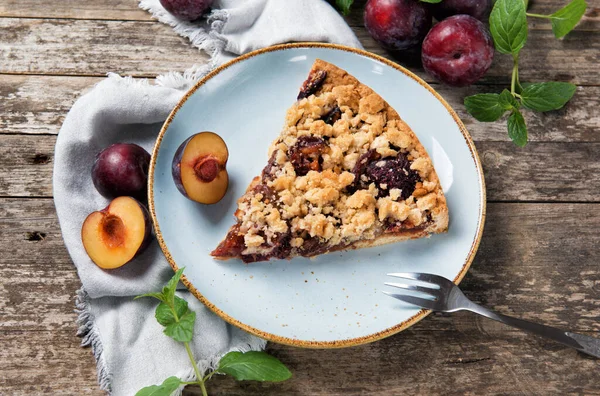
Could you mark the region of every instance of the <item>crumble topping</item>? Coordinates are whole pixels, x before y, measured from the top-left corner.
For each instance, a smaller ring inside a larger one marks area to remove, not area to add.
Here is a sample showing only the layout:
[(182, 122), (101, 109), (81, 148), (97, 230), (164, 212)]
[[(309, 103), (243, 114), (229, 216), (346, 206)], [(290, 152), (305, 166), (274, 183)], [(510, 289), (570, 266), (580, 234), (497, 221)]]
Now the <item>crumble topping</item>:
[(239, 235), (243, 235), (245, 247), (242, 254), (265, 258), (277, 250), (281, 255), (282, 243), (286, 252), (296, 249), (301, 254), (321, 253), (323, 246), (346, 246), (358, 240), (372, 239), (383, 233), (418, 227), (437, 227), (427, 232), (445, 231), (448, 222), (444, 196), (430, 160), (414, 134), (381, 97), (354, 79), (341, 76), (341, 80), (350, 84), (332, 85), (326, 71), (314, 69), (302, 87), (298, 100), (287, 112), (282, 132), (269, 148), (270, 160), (262, 175), (239, 201), (236, 213), (239, 226)]

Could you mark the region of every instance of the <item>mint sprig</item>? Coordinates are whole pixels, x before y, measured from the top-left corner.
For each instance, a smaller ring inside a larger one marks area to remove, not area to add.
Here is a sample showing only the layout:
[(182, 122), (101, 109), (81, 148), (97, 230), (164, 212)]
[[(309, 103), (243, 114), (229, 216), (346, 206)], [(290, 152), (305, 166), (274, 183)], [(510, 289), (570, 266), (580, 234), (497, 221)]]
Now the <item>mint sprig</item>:
[(354, 0), (336, 0), (336, 5), (341, 12), (342, 14), (346, 16), (350, 14), (350, 10), (352, 3), (353, 5)]
[(137, 392), (135, 396), (169, 396), (181, 386), (194, 384), (200, 386), (203, 396), (207, 396), (205, 383), (216, 373), (233, 376), (236, 380), (248, 380), (276, 382), (288, 380), (292, 375), (285, 365), (274, 357), (264, 352), (254, 351), (244, 353), (240, 352), (229, 352), (222, 357), (217, 368), (204, 375), (200, 372), (188, 342), (192, 340), (196, 316), (195, 312), (190, 310), (187, 301), (175, 295), (176, 289), (184, 269), (180, 268), (163, 288), (161, 292), (148, 293), (135, 297), (135, 299), (146, 297), (154, 298), (160, 301), (155, 311), (155, 318), (164, 328), (164, 334), (184, 344), (189, 359), (196, 375), (196, 381), (185, 381), (173, 376), (166, 379), (159, 385), (153, 385), (143, 388)]
[(585, 12), (586, 6), (585, 0), (573, 0), (565, 7), (551, 15), (530, 14), (526, 12), (526, 3), (522, 0), (497, 0), (489, 17), (490, 29), (496, 49), (502, 53), (511, 55), (513, 59), (513, 66), (511, 80), (510, 91), (506, 89), (499, 94), (489, 93), (469, 96), (464, 99), (464, 103), (467, 110), (473, 117), (482, 122), (494, 122), (501, 118), (504, 114), (509, 113), (507, 120), (508, 135), (516, 145), (522, 147), (527, 144), (528, 136), (526, 124), (520, 109), (524, 107), (533, 111), (544, 112), (560, 109), (571, 99), (576, 90), (576, 86), (570, 83), (562, 82), (548, 82), (528, 84), (523, 87), (519, 80), (519, 73), (518, 69), (520, 52), (526, 43), (528, 34), (527, 16), (551, 19), (553, 32), (557, 38), (563, 37), (573, 29)]
[(556, 38), (562, 38), (572, 30), (573, 30), (586, 11), (587, 5), (585, 0), (572, 0), (571, 2), (561, 9), (550, 15), (546, 15), (527, 13), (527, 16), (548, 19), (550, 19), (553, 32)]

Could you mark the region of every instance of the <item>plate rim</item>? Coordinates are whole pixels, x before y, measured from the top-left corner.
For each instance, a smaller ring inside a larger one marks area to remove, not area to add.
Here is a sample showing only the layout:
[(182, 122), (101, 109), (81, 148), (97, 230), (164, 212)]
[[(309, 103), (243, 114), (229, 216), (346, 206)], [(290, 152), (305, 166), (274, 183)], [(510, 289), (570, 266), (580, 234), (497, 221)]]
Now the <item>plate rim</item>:
[[(459, 284), (471, 266), (481, 241), (486, 215), (486, 192), (483, 168), (473, 140), (463, 123), (451, 106), (427, 83), (415, 74), (402, 66), (388, 59), (365, 50), (332, 43), (298, 42), (277, 45), (253, 51), (237, 57), (215, 68), (191, 87), (178, 102), (165, 121), (156, 140), (151, 157), (148, 176), (148, 204), (156, 238), (165, 257), (174, 271), (180, 269), (169, 252), (162, 236), (155, 211), (153, 187), (156, 161), (162, 140), (173, 119), (186, 101), (204, 84), (222, 71), (242, 61), (262, 54), (290, 49), (303, 48), (324, 48), (349, 52), (360, 55), (385, 64), (397, 70), (418, 83), (431, 93), (445, 108), (459, 128), (466, 142), (472, 157), (476, 165), (480, 188), (480, 200), (477, 233), (464, 264), (454, 280), (454, 284)], [(424, 309), (409, 318), (393, 326), (378, 332), (359, 337), (340, 340), (326, 341), (314, 341), (297, 339), (275, 335), (248, 325), (228, 315), (204, 297), (183, 274), (180, 280), (194, 296), (214, 313), (228, 323), (266, 340), (277, 343), (297, 347), (330, 349), (356, 346), (374, 342), (398, 333), (417, 323), (432, 312)]]

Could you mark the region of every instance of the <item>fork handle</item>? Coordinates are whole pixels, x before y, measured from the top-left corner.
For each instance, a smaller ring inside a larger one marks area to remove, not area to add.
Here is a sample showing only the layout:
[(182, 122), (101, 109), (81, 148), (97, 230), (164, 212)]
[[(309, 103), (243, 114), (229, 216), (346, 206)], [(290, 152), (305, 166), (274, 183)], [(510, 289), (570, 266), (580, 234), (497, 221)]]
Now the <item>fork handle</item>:
[(483, 307), (479, 305), (469, 301), (469, 304), (463, 307), (464, 309), (503, 323), (540, 336), (551, 339), (565, 345), (590, 355), (600, 358), (600, 339), (565, 331), (552, 327), (520, 319), (501, 314)]

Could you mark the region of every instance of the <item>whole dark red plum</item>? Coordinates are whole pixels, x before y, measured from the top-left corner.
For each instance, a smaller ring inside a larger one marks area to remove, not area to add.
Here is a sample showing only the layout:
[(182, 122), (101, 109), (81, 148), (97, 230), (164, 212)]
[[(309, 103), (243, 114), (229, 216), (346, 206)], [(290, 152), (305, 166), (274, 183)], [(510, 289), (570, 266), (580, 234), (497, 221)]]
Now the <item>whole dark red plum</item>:
[(108, 198), (113, 198), (121, 196), (131, 196), (141, 201), (145, 201), (147, 197), (147, 191), (148, 171), (151, 155), (141, 147), (135, 144), (125, 143), (120, 143), (109, 146), (97, 155), (96, 160), (92, 168), (92, 180), (96, 188), (100, 194)]
[(170, 13), (180, 19), (191, 21), (199, 18), (205, 11), (209, 9), (213, 1), (214, 0), (160, 0), (161, 5)]
[(416, 0), (369, 0), (365, 7), (364, 16), (364, 23), (371, 36), (384, 47), (390, 50), (405, 50), (419, 44), (423, 39), (431, 27), (432, 23), (432, 18), (427, 4)]
[(472, 84), (481, 78), (491, 66), (494, 54), (494, 45), (490, 34), (485, 25), (478, 20), (468, 15), (456, 15), (443, 20), (434, 26), (426, 36), (422, 46), (422, 61), (424, 69), (431, 75), (442, 82), (452, 86), (464, 86)]
[(454, 15), (464, 14), (469, 15), (481, 21), (485, 21), (488, 17), (491, 10), (492, 0), (443, 0), (441, 3), (431, 4), (431, 9), (435, 18), (439, 21)]

